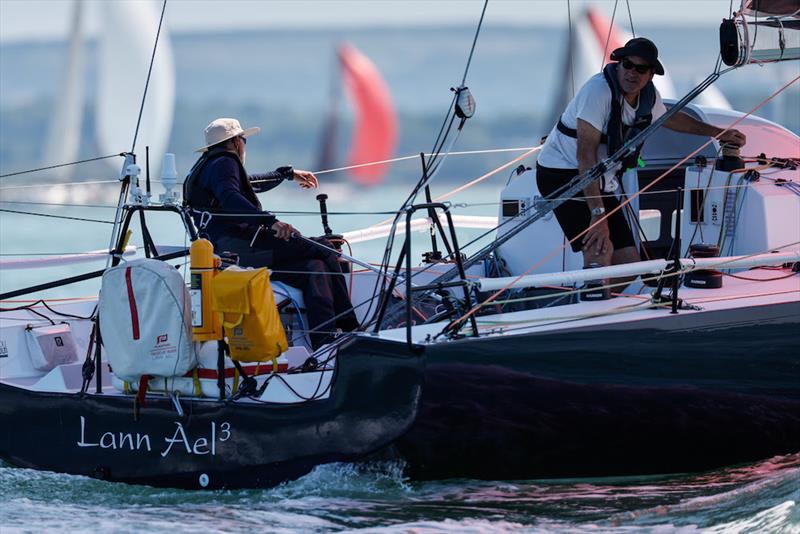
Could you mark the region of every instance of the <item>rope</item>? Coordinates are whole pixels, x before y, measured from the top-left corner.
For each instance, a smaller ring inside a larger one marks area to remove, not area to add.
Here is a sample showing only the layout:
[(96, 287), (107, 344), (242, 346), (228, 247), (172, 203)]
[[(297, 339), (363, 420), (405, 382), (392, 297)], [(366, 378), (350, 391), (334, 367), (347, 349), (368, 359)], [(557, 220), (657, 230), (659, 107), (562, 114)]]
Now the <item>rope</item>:
[(134, 153), (144, 108), (150, 80), (155, 57), (156, 53), (163, 21), (167, 0), (164, 0), (163, 3), (158, 27), (156, 35), (145, 85), (139, 112), (135, 131), (130, 152)]
[(479, 183), (505, 169), (526, 158), (532, 154), (541, 150), (541, 145), (532, 148), (523, 154), (487, 173), (438, 197), (434, 199), (435, 202), (439, 202), (455, 194), (463, 191)]
[(0, 175), (0, 178), (4, 178), (47, 170), (68, 166), (74, 165), (107, 159), (114, 157), (124, 157), (125, 153), (117, 153), (119, 154), (114, 154), (66, 163), (48, 166)]
[[(525, 153), (502, 165), (475, 179), (446, 193), (435, 198), (434, 201), (439, 202), (455, 194), (463, 191), (504, 170), (541, 149), (541, 145), (535, 147), (531, 147), (526, 149), (502, 149), (502, 151), (511, 151), (526, 150)], [(387, 224), (393, 221), (393, 218), (389, 218), (372, 225), (370, 228)], [(397, 214), (404, 213), (403, 210), (397, 212)], [(467, 206), (467, 204), (460, 204), (463, 206)]]
[(749, 116), (765, 105), (776, 96), (800, 79), (800, 76), (797, 76), (761, 102), (748, 112), (740, 117), (716, 135), (710, 138), (695, 150), (633, 195), (574, 237), (549, 253), (545, 257), (505, 286), (491, 295), (482, 303), (478, 303), (464, 315), (448, 325), (447, 329), (464, 321), (474, 314), (480, 309), (482, 304), (492, 302), (504, 291), (508, 290), (517, 281), (542, 265), (552, 257), (577, 240), (581, 238), (592, 229), (628, 204), (643, 192), (651, 188), (662, 179), (667, 176), (714, 141), (719, 139), (722, 135), (733, 128)]
[[(364, 163), (324, 170), (314, 171), (315, 175), (325, 174), (366, 167), (411, 160), (419, 160), (419, 154), (404, 156), (390, 159)], [(516, 148), (492, 149), (451, 152), (450, 155), (466, 155), (485, 154), (522, 151), (529, 150), (533, 147), (520, 147)], [(430, 157), (436, 155), (432, 153), (425, 153), (424, 157)], [(255, 183), (258, 181), (252, 181)]]

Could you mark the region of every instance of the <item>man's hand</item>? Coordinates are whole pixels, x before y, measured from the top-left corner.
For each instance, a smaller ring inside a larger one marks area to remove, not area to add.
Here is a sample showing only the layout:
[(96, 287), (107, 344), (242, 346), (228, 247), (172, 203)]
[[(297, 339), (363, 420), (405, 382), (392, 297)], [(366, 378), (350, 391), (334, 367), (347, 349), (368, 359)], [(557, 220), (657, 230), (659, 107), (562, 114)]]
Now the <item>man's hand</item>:
[(743, 133), (738, 130), (734, 129), (730, 129), (725, 132), (720, 136), (719, 141), (724, 144), (731, 144), (740, 147), (746, 145), (746, 137)]
[(318, 188), (318, 181), (316, 177), (313, 173), (309, 171), (299, 170), (294, 170), (293, 179), (295, 181), (299, 184), (301, 188), (306, 189), (313, 189)]
[(609, 236), (609, 229), (607, 220), (602, 221), (594, 227), (592, 227), (602, 216), (592, 216), (590, 223), (590, 228), (583, 238), (583, 250), (589, 254), (600, 255), (606, 254), (610, 250), (612, 246)]
[(279, 221), (276, 221), (270, 228), (275, 234), (279, 238), (287, 241), (294, 235), (303, 235), (291, 225), (287, 223)]

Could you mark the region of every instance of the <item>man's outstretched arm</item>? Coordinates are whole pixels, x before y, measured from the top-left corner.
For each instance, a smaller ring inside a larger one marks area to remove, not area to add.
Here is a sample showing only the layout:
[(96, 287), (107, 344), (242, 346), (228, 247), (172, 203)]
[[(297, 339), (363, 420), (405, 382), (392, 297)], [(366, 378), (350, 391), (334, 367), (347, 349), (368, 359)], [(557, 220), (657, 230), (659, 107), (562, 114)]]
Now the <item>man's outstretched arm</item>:
[[(682, 112), (678, 112), (667, 120), (663, 125), (672, 130), (684, 133), (713, 137), (719, 135), (724, 129), (712, 125), (695, 119), (687, 114)], [(723, 143), (733, 144), (737, 146), (743, 146), (746, 142), (746, 136), (738, 130), (734, 129), (729, 129), (718, 139)]]

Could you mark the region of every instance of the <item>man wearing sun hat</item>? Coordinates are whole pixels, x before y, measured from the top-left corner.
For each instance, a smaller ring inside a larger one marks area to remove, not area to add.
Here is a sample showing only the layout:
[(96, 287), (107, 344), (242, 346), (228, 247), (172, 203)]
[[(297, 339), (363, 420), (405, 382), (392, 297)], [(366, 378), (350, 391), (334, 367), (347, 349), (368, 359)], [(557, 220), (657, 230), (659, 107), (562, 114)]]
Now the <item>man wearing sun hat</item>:
[[(576, 176), (589, 170), (599, 161), (615, 153), (627, 141), (667, 111), (652, 81), (654, 75), (664, 75), (664, 69), (658, 58), (658, 49), (650, 39), (639, 37), (628, 41), (625, 46), (614, 50), (609, 57), (612, 61), (599, 73), (590, 78), (575, 95), (548, 136), (537, 160), (537, 184), (542, 195), (548, 198)], [(618, 175), (604, 177), (602, 185), (594, 182), (577, 195), (554, 210), (558, 221), (567, 238), (571, 240), (594, 224), (587, 233), (571, 242), (572, 250), (583, 252), (584, 266), (609, 265), (639, 261), (640, 257), (631, 229), (621, 209), (606, 217), (606, 213), (621, 205), (617, 197), (618, 179), (627, 170), (635, 169), (638, 152), (624, 162)], [(664, 127), (681, 132), (705, 136), (715, 136), (724, 130), (679, 112), (665, 122)], [(741, 131), (730, 129), (719, 138), (721, 142), (741, 146), (747, 141)]]
[[(269, 267), (278, 271), (271, 274), (271, 278), (302, 289), (311, 330), (319, 326), (318, 331), (310, 334), (312, 344), (315, 349), (328, 340), (328, 333), (338, 328), (349, 331), (358, 327), (343, 275), (335, 255), (295, 237), (301, 233), (289, 224), (278, 220), (273, 214), (264, 211), (256, 194), (271, 190), (285, 180), (295, 180), (304, 190), (319, 187), (315, 174), (287, 166), (262, 174), (248, 174), (244, 168), (247, 138), (261, 131), (258, 127), (243, 129), (237, 119), (220, 118), (211, 122), (205, 129), (205, 145), (196, 151), (202, 153), (184, 182), (184, 203), (193, 209), (194, 222), (200, 227), (202, 212), (207, 211), (213, 215), (204, 229), (216, 250), (236, 253), (239, 257), (239, 264), (248, 267)], [(223, 216), (224, 212), (233, 213), (238, 216)]]

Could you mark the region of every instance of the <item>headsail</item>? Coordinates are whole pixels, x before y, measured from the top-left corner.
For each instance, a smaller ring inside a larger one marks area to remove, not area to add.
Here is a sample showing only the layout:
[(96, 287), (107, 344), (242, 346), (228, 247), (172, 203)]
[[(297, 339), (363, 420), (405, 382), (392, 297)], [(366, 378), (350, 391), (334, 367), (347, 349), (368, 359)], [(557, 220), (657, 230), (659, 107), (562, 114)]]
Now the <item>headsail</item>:
[[(354, 109), (355, 120), (348, 161), (348, 166), (388, 159), (393, 155), (397, 140), (397, 118), (388, 87), (374, 64), (363, 54), (351, 45), (345, 44), (339, 47), (338, 54), (344, 83), (348, 97)], [(374, 165), (350, 170), (352, 177), (358, 182), (365, 185), (379, 184), (389, 165)]]
[[(96, 118), (96, 132), (101, 153), (107, 154), (131, 150), (132, 143), (149, 66), (159, 22), (159, 15), (153, 4), (142, 2), (105, 2), (100, 5), (103, 23), (98, 45), (98, 88)], [(145, 146), (151, 146), (151, 161), (155, 163), (155, 173), (167, 146), (172, 124), (174, 100), (174, 70), (171, 46), (166, 31), (162, 28), (135, 150), (143, 155)]]

